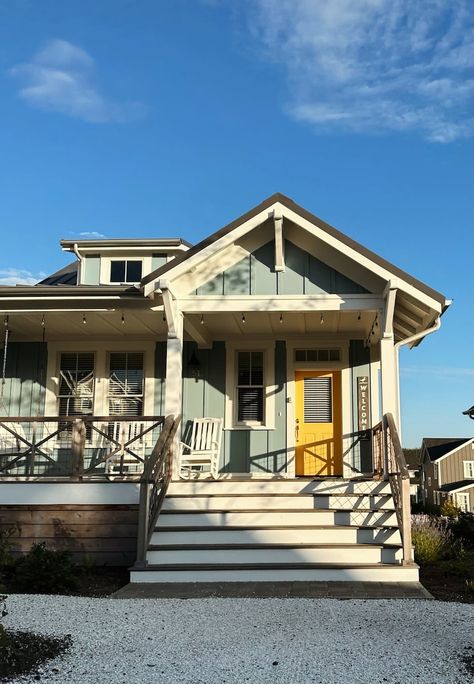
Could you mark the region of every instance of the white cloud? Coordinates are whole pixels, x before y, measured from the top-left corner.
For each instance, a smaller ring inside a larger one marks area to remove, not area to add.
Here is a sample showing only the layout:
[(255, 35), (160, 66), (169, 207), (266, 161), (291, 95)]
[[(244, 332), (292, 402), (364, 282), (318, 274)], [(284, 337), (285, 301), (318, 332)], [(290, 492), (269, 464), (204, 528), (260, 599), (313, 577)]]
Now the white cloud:
[(27, 270), (14, 268), (0, 269), (0, 286), (9, 285), (15, 285), (19, 284), (24, 285), (33, 285), (47, 276), (42, 272), (35, 274)]
[(473, 84), (471, 68), (473, 59), (470, 3), (465, 0), (329, 0), (256, 0), (249, 6), (249, 24), (252, 34), (269, 60), (285, 65), (289, 81), (290, 99), (286, 107), (289, 114), (298, 121), (309, 123), (320, 129), (340, 128), (363, 132), (410, 131), (419, 132), (430, 141), (447, 142), (469, 135), (471, 130), (470, 96)]
[(40, 109), (62, 113), (92, 123), (125, 122), (141, 118), (146, 112), (144, 105), (136, 102), (116, 102), (104, 95), (95, 81), (95, 64), (93, 58), (79, 47), (63, 40), (56, 39), (50, 41), (27, 62), (17, 65), (10, 70), (10, 74), (23, 82), (19, 92), (20, 97), (30, 105)]
[(95, 231), (84, 231), (77, 234), (82, 238), (85, 239), (97, 239), (103, 238), (107, 237), (103, 234), (99, 232)]

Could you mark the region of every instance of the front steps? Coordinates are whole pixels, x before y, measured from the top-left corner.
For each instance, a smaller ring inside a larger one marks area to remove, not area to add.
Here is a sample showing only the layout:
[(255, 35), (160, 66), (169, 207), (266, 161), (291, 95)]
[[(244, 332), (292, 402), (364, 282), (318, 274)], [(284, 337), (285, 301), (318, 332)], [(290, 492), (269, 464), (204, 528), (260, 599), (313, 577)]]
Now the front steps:
[(175, 481), (171, 484), (148, 549), (146, 567), (131, 569), (131, 582), (222, 582), (275, 581), (341, 581), (418, 582), (418, 568), (415, 564), (402, 567), (401, 541), (389, 483), (370, 480), (267, 480), (209, 480)]

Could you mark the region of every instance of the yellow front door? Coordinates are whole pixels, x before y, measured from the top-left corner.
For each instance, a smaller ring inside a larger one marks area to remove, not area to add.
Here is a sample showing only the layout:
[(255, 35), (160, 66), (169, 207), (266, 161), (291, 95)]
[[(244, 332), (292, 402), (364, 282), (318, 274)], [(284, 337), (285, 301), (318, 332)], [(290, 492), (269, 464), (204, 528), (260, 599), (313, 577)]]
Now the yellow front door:
[(296, 400), (295, 408), (296, 476), (335, 476), (342, 475), (342, 436), (341, 413), (341, 376), (340, 371), (296, 371), (295, 376)]

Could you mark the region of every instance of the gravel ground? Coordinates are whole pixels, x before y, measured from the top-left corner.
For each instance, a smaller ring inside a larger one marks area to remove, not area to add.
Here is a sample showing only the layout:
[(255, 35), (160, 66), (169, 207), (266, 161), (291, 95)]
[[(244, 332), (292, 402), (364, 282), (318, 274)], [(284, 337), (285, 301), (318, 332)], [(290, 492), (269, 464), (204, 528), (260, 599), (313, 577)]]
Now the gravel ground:
[(73, 634), (73, 647), (67, 654), (49, 663), (38, 674), (13, 680), (18, 683), (44, 681), (61, 684), (236, 684), (310, 684), (468, 684), (474, 681), (474, 671), (463, 664), (463, 658), (473, 658), (474, 608), (468, 605), (419, 600), (247, 599), (178, 599), (120, 600), (57, 596), (11, 595), (7, 603), (9, 614), (4, 622), (6, 627), (56, 635)]

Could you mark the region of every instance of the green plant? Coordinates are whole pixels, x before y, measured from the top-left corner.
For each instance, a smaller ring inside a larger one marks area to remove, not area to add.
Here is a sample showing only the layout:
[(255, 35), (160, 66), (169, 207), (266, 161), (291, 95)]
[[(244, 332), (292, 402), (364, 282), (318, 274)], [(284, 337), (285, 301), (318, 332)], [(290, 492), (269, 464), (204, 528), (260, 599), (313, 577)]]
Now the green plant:
[(412, 515), (412, 539), (415, 549), (415, 560), (422, 565), (427, 563), (434, 562), (443, 558), (461, 558), (464, 552), (462, 542), (454, 537), (448, 527), (447, 521), (443, 519), (422, 514), (420, 515)]
[(456, 518), (459, 516), (460, 510), (455, 504), (452, 499), (447, 498), (449, 499), (445, 499), (441, 505), (440, 510), (441, 515), (447, 517), (452, 518)]
[(33, 545), (28, 554), (17, 561), (14, 582), (16, 590), (31, 593), (58, 593), (72, 591), (77, 587), (77, 580), (69, 552), (52, 550), (47, 548), (45, 542)]
[(0, 524), (0, 570), (13, 564), (14, 560), (13, 552), (15, 545), (14, 537), (20, 530), (18, 523), (8, 526)]
[(470, 579), (469, 581), (467, 578), (466, 583), (466, 591), (469, 593), (473, 593), (474, 595), (474, 579)]

